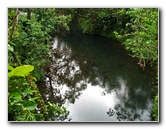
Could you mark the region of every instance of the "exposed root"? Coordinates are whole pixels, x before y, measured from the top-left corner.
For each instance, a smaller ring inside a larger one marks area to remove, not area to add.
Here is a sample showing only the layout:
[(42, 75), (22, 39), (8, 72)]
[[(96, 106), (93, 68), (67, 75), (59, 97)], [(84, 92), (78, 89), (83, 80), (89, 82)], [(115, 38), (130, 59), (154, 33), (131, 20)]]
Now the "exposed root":
[(140, 65), (140, 66), (144, 71), (145, 69), (145, 65), (146, 67), (145, 62), (145, 60), (143, 59), (139, 59), (138, 65)]

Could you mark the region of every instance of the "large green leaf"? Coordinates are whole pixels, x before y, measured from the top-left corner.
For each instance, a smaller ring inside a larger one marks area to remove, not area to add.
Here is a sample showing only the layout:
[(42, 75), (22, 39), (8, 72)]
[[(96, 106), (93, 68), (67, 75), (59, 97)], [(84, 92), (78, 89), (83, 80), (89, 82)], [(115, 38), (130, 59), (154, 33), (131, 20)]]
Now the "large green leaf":
[(12, 66), (8, 65), (8, 70), (13, 70), (14, 68)]
[(10, 72), (9, 71), (8, 76), (9, 78), (13, 76), (18, 76), (23, 77), (28, 76), (30, 72), (34, 70), (34, 66), (30, 65), (25, 65), (23, 66), (19, 66), (15, 68)]
[(24, 110), (34, 110), (37, 106), (37, 104), (35, 102), (31, 101), (25, 101), (23, 104)]
[(17, 92), (13, 92), (15, 93), (11, 93), (10, 96), (11, 97), (17, 100), (22, 100), (22, 99), (21, 95)]

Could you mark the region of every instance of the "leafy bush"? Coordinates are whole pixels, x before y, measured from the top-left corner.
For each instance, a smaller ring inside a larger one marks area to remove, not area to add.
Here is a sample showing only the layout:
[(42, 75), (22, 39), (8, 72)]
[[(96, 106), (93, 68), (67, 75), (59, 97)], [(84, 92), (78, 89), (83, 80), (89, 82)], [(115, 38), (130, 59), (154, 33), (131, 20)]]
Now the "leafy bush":
[[(44, 9), (44, 12), (36, 13), (35, 10), (41, 10), (39, 9), (27, 9), (9, 8), (8, 13), (8, 62), (9, 66), (8, 67), (8, 108), (9, 120), (16, 121), (37, 121), (55, 120), (56, 114), (60, 114), (62, 115), (66, 113), (66, 109), (64, 107), (60, 107), (50, 102), (44, 102), (39, 92), (39, 90), (36, 84), (37, 80), (41, 79), (45, 68), (49, 67), (48, 52), (50, 47), (49, 42), (52, 39), (50, 34), (57, 26), (61, 26), (65, 28), (65, 29), (69, 29), (67, 24), (70, 20), (70, 16), (58, 16), (58, 17), (54, 15), (54, 9)], [(37, 16), (42, 18), (40, 22)], [(54, 116), (50, 118), (50, 113), (54, 115)]]
[(62, 108), (57, 106), (56, 105), (49, 102), (46, 105), (43, 100), (44, 99), (42, 99), (36, 84), (34, 83), (37, 81), (35, 77), (31, 76), (30, 73), (31, 72), (34, 70), (34, 66), (28, 65), (22, 65), (24, 66), (19, 66), (15, 68), (11, 67), (13, 66), (8, 66), (9, 73), (8, 74), (9, 83), (8, 88), (8, 112), (11, 120), (22, 121), (34, 121), (38, 120), (42, 121), (46, 120), (50, 120), (48, 116), (48, 112), (52, 112), (54, 115), (59, 112), (62, 114), (66, 114), (66, 110), (63, 106)]
[[(55, 10), (56, 9), (46, 8), (38, 8), (34, 9), (9, 9), (9, 39), (9, 45), (14, 48), (14, 52), (16, 56), (18, 56), (19, 61), (16, 61), (21, 63), (19, 64), (30, 64), (34, 66), (35, 68), (33, 72), (33, 74), (38, 80), (42, 79), (43, 75), (43, 71), (49, 67), (49, 62), (50, 64), (48, 52), (50, 51), (50, 43), (49, 45), (50, 40), (52, 40), (51, 34), (60, 32), (69, 31), (69, 28), (67, 24), (70, 22), (71, 17), (70, 15), (64, 16), (65, 15), (58, 16), (56, 15)], [(12, 58), (11, 60), (12, 55), (9, 51), (10, 62), (13, 63)], [(25, 11), (20, 13), (20, 10)], [(14, 22), (17, 23), (13, 25)]]
[(146, 62), (150, 62), (152, 66), (157, 68), (158, 67), (157, 63), (158, 65), (158, 9), (147, 9), (135, 8), (137, 9), (132, 9), (127, 12), (130, 16), (131, 17), (130, 22), (126, 23), (126, 26), (130, 26), (133, 30), (134, 31), (130, 33), (126, 33), (124, 36), (126, 40), (125, 39), (124, 45), (125, 45), (127, 50), (129, 50), (133, 53), (133, 57), (137, 57), (139, 59), (145, 60)]

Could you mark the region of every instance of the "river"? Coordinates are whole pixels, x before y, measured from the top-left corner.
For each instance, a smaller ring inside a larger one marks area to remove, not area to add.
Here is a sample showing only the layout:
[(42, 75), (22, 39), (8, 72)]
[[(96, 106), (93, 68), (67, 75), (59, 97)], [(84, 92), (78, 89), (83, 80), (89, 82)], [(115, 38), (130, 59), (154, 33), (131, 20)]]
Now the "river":
[(103, 37), (95, 35), (95, 36), (83, 34), (78, 27), (72, 27), (70, 32), (65, 35), (57, 36), (57, 34), (52, 42), (52, 51), (49, 53), (51, 58), (51, 65), (50, 70), (46, 73), (50, 75), (44, 79), (45, 83), (40, 90), (46, 101), (51, 101), (60, 106), (64, 106), (68, 111), (66, 115), (59, 117), (54, 120), (58, 121), (90, 122), (106, 122), (129, 121), (151, 121), (151, 115), (152, 103), (151, 99), (153, 95), (152, 86), (152, 82), (153, 80), (148, 68), (144, 72), (137, 64), (138, 60), (134, 59), (121, 47), (119, 43)]

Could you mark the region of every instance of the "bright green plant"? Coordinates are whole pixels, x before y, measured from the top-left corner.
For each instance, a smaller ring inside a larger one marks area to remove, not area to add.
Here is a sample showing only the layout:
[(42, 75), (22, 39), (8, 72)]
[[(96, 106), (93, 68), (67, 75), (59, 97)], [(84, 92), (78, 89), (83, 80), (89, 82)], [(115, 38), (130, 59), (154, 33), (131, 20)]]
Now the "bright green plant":
[(18, 76), (22, 77), (25, 77), (29, 75), (31, 71), (35, 70), (34, 69), (34, 66), (29, 65), (19, 66), (15, 68), (13, 68), (13, 67), (9, 65), (8, 67), (9, 68), (7, 69), (12, 71), (8, 73), (8, 78), (16, 76), (20, 77)]
[[(63, 106), (62, 108), (50, 102), (46, 103), (44, 103), (43, 99), (42, 99), (38, 89), (35, 83), (36, 79), (30, 75), (30, 72), (32, 72), (34, 68), (33, 66), (29, 65), (22, 65), (24, 66), (19, 66), (15, 68), (11, 67), (13, 66), (8, 66), (9, 73), (8, 74), (9, 83), (8, 90), (8, 112), (14, 121), (40, 121), (51, 120), (48, 115), (51, 111), (51, 115), (52, 113), (55, 118), (57, 113), (61, 114), (65, 114), (66, 112), (66, 110)], [(37, 108), (41, 108), (40, 110)]]
[(13, 118), (11, 119), (18, 120), (36, 120), (35, 118), (35, 114), (34, 110), (36, 109), (37, 105), (38, 104), (34, 101), (40, 97), (35, 97), (32, 95), (36, 92), (38, 92), (38, 90), (30, 90), (30, 86), (28, 91), (27, 89), (30, 84), (26, 81), (26, 77), (29, 76), (30, 72), (33, 71), (34, 67), (30, 65), (20, 66), (13, 68), (13, 67), (9, 65), (8, 68), (9, 72), (8, 75), (8, 79), (9, 83), (8, 88), (8, 109), (9, 112), (8, 112)]

